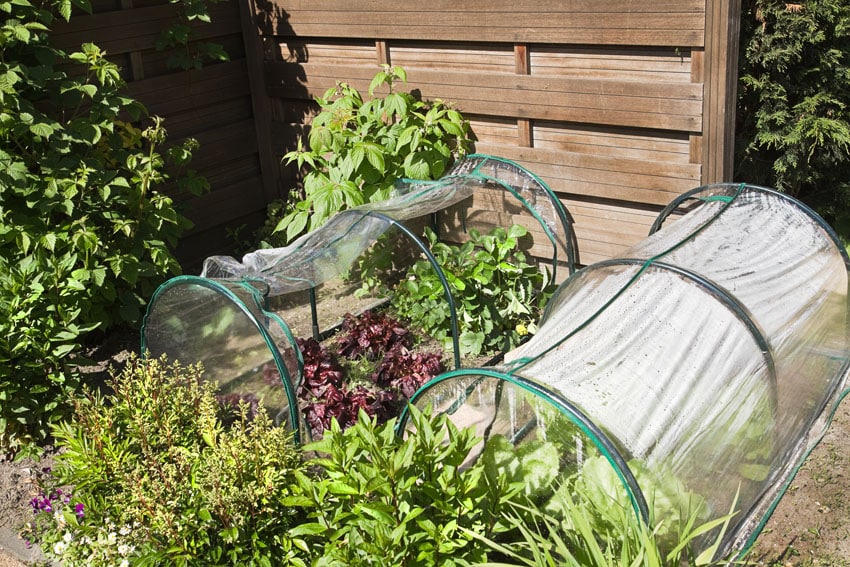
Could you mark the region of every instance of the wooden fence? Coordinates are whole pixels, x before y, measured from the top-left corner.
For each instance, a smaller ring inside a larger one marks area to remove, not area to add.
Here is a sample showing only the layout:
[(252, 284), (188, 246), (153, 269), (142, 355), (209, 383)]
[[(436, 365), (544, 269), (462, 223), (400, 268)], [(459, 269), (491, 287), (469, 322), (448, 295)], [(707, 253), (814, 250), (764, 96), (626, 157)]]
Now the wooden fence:
[[(409, 88), (426, 98), (450, 100), (470, 120), (478, 151), (515, 160), (543, 178), (565, 203), (575, 219), (582, 264), (604, 259), (645, 236), (658, 210), (678, 194), (705, 183), (728, 180), (731, 170), (739, 0), (658, 0), (651, 2), (580, 0), (553, 2), (546, 0), (474, 0), (463, 3), (441, 0), (415, 5), (386, 1), (340, 2), (333, 0), (253, 0), (255, 34), (263, 48), (263, 88), (271, 120), (265, 121), (275, 161), (294, 144), (312, 110), (311, 99), (342, 80), (365, 92), (373, 75), (384, 62), (405, 67)], [(294, 183), (294, 172), (277, 170), (275, 179), (283, 185)]]
[[(193, 165), (212, 182), (211, 193), (182, 203), (196, 226), (182, 241), (179, 256), (187, 266), (234, 246), (233, 230), (243, 226), (252, 229), (264, 220), (266, 204), (297, 185), (297, 171), (280, 166), (280, 157), (294, 145), (315, 111), (314, 97), (343, 80), (365, 91), (372, 76), (384, 62), (405, 67), (410, 88), (426, 98), (450, 100), (470, 120), (478, 151), (515, 160), (540, 176), (558, 194), (575, 218), (582, 264), (604, 259), (645, 236), (655, 213), (676, 195), (700, 184), (728, 180), (731, 170), (739, 0), (604, 0), (474, 0), (464, 3), (440, 0), (419, 4), (381, 0), (227, 0), (212, 6), (212, 23), (195, 27), (200, 39), (223, 44), (231, 60), (184, 73), (166, 66), (167, 54), (154, 49), (158, 34), (175, 19), (175, 7), (166, 0), (93, 0), (94, 14), (76, 16), (53, 35), (61, 46), (73, 47), (92, 40), (123, 68), (132, 93), (154, 113), (164, 116), (170, 140), (193, 136), (202, 142)], [(483, 218), (505, 212), (481, 210)], [(486, 198), (475, 206), (493, 208)]]
[(177, 21), (176, 7), (165, 0), (93, 0), (93, 14), (75, 14), (67, 24), (57, 24), (52, 37), (56, 44), (67, 49), (78, 49), (83, 42), (93, 42), (106, 51), (107, 57), (120, 66), (131, 95), (145, 104), (151, 114), (162, 116), (170, 142), (194, 136), (200, 143), (191, 165), (209, 180), (212, 189), (202, 196), (190, 198), (179, 197), (183, 211), (196, 225), (182, 240), (177, 253), (183, 264), (191, 271), (207, 256), (234, 247), (234, 231), (242, 227), (254, 227), (264, 219), (267, 202), (279, 195), (264, 184), (249, 73), (250, 63), (246, 55), (242, 30), (239, 3), (231, 1), (211, 5), (212, 23), (194, 25), (196, 41), (217, 42), (228, 52), (231, 61), (222, 63), (207, 62), (200, 70), (185, 71), (170, 67), (167, 60), (175, 52), (158, 50), (156, 44), (161, 32)]

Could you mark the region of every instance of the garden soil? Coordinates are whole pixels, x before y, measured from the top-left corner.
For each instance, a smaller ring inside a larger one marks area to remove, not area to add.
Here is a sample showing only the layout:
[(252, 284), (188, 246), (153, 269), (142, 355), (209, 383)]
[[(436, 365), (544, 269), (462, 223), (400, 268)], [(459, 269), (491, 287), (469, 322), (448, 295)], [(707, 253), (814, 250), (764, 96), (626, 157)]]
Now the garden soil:
[[(850, 567), (850, 400), (845, 400), (839, 408), (827, 434), (805, 463), (777, 507), (748, 558), (752, 564), (763, 566), (811, 566)], [(36, 494), (38, 478), (52, 462), (52, 454), (49, 450), (41, 461), (23, 460), (12, 462), (0, 455), (0, 567), (19, 567), (34, 565), (42, 558), (36, 549), (28, 547), (20, 535), (21, 526), (32, 516), (30, 501)], [(109, 368), (120, 369), (131, 353), (138, 353), (138, 335), (125, 333), (112, 336), (89, 354), (97, 363), (87, 369), (95, 380), (108, 375)], [(289, 313), (284, 317), (289, 323), (294, 314)], [(346, 308), (350, 310), (352, 306), (348, 297)]]

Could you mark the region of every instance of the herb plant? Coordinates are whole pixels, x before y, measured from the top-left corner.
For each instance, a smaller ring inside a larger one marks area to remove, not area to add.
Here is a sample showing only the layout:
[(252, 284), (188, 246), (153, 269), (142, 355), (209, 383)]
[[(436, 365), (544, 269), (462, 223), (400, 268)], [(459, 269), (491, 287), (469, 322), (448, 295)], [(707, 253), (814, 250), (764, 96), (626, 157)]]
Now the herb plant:
[[(470, 240), (459, 246), (442, 243), (430, 229), (426, 228), (426, 235), (432, 253), (445, 274), (456, 304), (460, 336), (461, 354), (474, 355), (507, 351), (517, 345), (523, 337), (533, 332), (542, 304), (552, 291), (547, 272), (527, 263), (525, 254), (519, 250), (519, 239), (527, 234), (527, 230), (518, 224), (508, 230), (498, 227), (486, 235), (470, 229)], [(399, 316), (405, 318), (428, 334), (450, 346), (450, 310), (439, 276), (428, 261), (420, 260), (411, 267), (406, 277), (397, 287), (392, 299), (393, 308)]]
[(500, 491), (486, 481), (481, 465), (462, 466), (478, 442), (471, 429), (458, 430), (446, 416), (433, 417), (428, 413), (419, 413), (414, 406), (411, 410), (412, 431), (404, 436), (396, 435), (394, 419), (380, 426), (361, 411), (356, 423), (344, 432), (335, 422), (322, 440), (304, 447), (320, 456), (311, 462), (323, 472), (317, 478), (299, 474), (299, 488), (311, 512), (309, 521), (293, 529), (289, 534), (306, 539), (313, 565), (338, 565), (451, 566), (475, 564), (486, 559), (486, 548), (474, 536), (489, 537), (502, 530), (501, 515), (511, 493)]
[(3, 3), (4, 23), (0, 30), (0, 228), (4, 253), (0, 257), (0, 448), (9, 452), (31, 439), (40, 440), (67, 410), (64, 400), (79, 382), (72, 359), (95, 330), (104, 331), (116, 324), (136, 323), (146, 300), (160, 282), (180, 269), (170, 250), (189, 223), (177, 211), (171, 197), (159, 190), (176, 173), (180, 185), (191, 190), (204, 190), (206, 182), (185, 170), (196, 142), (165, 148), (166, 134), (162, 121), (142, 122), (144, 107), (122, 93), (124, 85), (119, 70), (96, 45), (87, 43), (71, 54), (52, 47), (47, 33), (57, 18), (69, 19), (73, 8), (89, 9), (86, 0), (37, 2), (22, 0)]
[[(313, 230), (339, 211), (366, 203), (385, 199), (397, 178), (433, 179), (442, 175), (454, 158), (465, 154), (470, 144), (467, 123), (458, 112), (442, 101), (425, 102), (417, 99), (412, 94), (395, 89), (398, 81), (406, 82), (406, 72), (400, 67), (386, 67), (373, 78), (369, 88), (369, 100), (364, 100), (360, 92), (348, 84), (340, 83), (317, 100), (321, 110), (312, 120), (307, 147), (302, 146), (283, 157), (286, 164), (295, 162), (299, 168), (306, 167), (303, 179), (303, 193), (277, 224), (275, 231), (283, 231), (287, 243), (303, 232)], [(375, 90), (385, 86), (390, 91), (383, 97), (375, 96)]]

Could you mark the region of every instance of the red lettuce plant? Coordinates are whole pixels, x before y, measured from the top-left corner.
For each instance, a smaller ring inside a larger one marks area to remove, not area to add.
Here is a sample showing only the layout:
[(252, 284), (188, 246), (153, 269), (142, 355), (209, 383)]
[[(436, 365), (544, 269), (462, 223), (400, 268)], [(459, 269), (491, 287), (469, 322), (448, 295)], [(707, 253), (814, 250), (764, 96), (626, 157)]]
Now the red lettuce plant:
[(369, 360), (376, 360), (380, 354), (388, 351), (398, 343), (410, 347), (410, 338), (408, 330), (397, 320), (384, 313), (367, 310), (359, 316), (355, 316), (349, 313), (345, 315), (338, 341), (340, 355), (350, 359), (364, 356)]
[(349, 360), (380, 361), (374, 371), (368, 374), (369, 383), (353, 385), (347, 382), (346, 369), (351, 363), (341, 363), (331, 351), (313, 338), (301, 339), (297, 341), (304, 363), (304, 378), (297, 391), (303, 413), (315, 439), (330, 427), (332, 418), (344, 429), (356, 423), (358, 411), (362, 409), (382, 423), (396, 417), (405, 403), (421, 385), (444, 369), (440, 353), (415, 353), (409, 350), (411, 340), (408, 330), (397, 320), (383, 313), (367, 311), (358, 317), (346, 313), (339, 337), (335, 340), (339, 355)]
[(435, 352), (417, 353), (412, 352), (402, 344), (397, 344), (385, 353), (380, 365), (371, 378), (374, 383), (380, 387), (398, 390), (408, 399), (414, 394), (417, 389), (434, 376), (445, 370), (441, 355)]

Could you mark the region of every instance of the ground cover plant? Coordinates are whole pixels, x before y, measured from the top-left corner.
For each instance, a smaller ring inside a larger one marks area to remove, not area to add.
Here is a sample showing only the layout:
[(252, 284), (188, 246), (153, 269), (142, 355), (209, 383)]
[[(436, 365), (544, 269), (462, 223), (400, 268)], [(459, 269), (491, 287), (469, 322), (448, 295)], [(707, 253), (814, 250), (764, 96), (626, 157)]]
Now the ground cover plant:
[(170, 250), (188, 224), (160, 188), (174, 174), (188, 190), (203, 190), (206, 181), (184, 172), (195, 141), (165, 149), (166, 132), (160, 119), (144, 120), (145, 110), (138, 102), (122, 94), (124, 83), (117, 68), (96, 45), (87, 43), (71, 54), (51, 46), (47, 30), (58, 19), (68, 19), (73, 9), (89, 9), (85, 0), (36, 3), (22, 0), (0, 3), (5, 20), (0, 28), (0, 237), (5, 252), (0, 257), (0, 451), (12, 453), (31, 440), (43, 440), (51, 425), (69, 410), (63, 399), (77, 388), (80, 378), (74, 369), (75, 359), (96, 333), (120, 324), (136, 323), (147, 298), (161, 281), (180, 270)]

